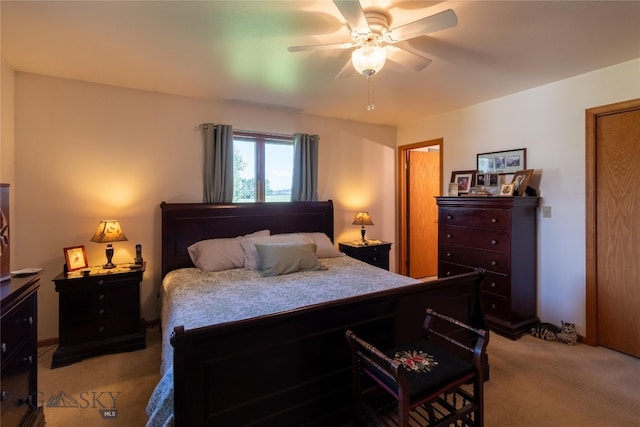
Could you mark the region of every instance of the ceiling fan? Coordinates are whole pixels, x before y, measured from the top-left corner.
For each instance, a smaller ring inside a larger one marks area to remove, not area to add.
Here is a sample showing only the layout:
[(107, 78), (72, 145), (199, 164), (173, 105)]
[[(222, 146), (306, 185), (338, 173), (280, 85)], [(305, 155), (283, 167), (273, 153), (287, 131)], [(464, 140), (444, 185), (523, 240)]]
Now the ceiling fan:
[(358, 0), (332, 0), (349, 25), (351, 32), (351, 41), (340, 43), (296, 46), (292, 46), (287, 49), (291, 52), (334, 49), (353, 49), (351, 58), (335, 78), (350, 77), (354, 70), (368, 78), (380, 71), (387, 60), (397, 63), (407, 68), (417, 71), (424, 69), (432, 62), (421, 49), (411, 45), (408, 41), (412, 39), (438, 31), (454, 27), (458, 24), (456, 14), (450, 9), (389, 30), (391, 18), (387, 11), (377, 9), (365, 11)]

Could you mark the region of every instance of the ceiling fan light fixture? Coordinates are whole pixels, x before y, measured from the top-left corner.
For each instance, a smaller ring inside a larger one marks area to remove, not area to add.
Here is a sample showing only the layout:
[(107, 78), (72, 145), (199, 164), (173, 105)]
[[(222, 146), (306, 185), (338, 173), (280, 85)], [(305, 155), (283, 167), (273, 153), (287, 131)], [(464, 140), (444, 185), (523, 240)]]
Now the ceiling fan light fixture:
[(386, 49), (380, 46), (376, 43), (369, 43), (371, 44), (366, 44), (356, 49), (352, 53), (352, 63), (357, 72), (368, 77), (379, 72), (385, 64), (387, 53)]

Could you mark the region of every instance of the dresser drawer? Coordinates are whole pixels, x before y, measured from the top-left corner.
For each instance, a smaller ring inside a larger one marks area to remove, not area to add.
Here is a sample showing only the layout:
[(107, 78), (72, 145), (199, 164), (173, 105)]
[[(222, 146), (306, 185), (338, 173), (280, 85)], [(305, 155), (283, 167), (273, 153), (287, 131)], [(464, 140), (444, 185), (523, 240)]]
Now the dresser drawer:
[(467, 265), (504, 274), (509, 274), (509, 269), (508, 262), (509, 258), (507, 253), (495, 252), (461, 246), (442, 244), (439, 249), (439, 259), (448, 262), (459, 264)]
[(21, 347), (15, 355), (2, 370), (1, 377), (1, 389), (2, 397), (1, 407), (2, 425), (13, 426), (23, 425), (20, 423), (30, 409), (30, 403), (38, 403), (29, 401), (36, 396), (32, 396), (29, 389), (32, 366), (36, 362), (34, 344), (29, 340), (26, 344)]
[(509, 299), (502, 297), (490, 293), (482, 292), (482, 298), (484, 310), (486, 315), (495, 317), (500, 319), (507, 320), (509, 315), (510, 309), (510, 304)]
[(9, 359), (15, 350), (16, 351), (19, 346), (35, 332), (35, 321), (33, 314), (35, 311), (35, 301), (33, 297), (30, 297), (22, 304), (2, 318), (2, 322), (0, 327), (1, 341), (1, 353), (3, 366), (8, 357)]
[(458, 245), (504, 253), (509, 251), (510, 244), (508, 233), (504, 232), (487, 230), (474, 230), (457, 227), (441, 227), (439, 231), (439, 236), (440, 244)]
[(441, 225), (454, 226), (460, 226), (474, 228), (480, 228), (490, 230), (506, 231), (510, 229), (509, 224), (510, 219), (509, 210), (505, 209), (460, 208), (450, 207), (442, 207), (439, 221)]
[(450, 263), (440, 260), (438, 266), (438, 277), (442, 278), (466, 273), (472, 272), (476, 269), (473, 267), (457, 264)]
[(482, 290), (489, 293), (492, 293), (505, 298), (509, 298), (510, 294), (510, 281), (509, 276), (492, 273), (488, 272), (486, 278), (483, 283)]

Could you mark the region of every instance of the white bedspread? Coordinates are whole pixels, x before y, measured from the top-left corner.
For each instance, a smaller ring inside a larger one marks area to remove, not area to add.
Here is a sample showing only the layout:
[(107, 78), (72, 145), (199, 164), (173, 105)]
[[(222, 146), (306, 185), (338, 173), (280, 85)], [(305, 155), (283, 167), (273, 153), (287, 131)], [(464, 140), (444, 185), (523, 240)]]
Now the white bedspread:
[(173, 426), (173, 388), (172, 347), (168, 341), (175, 326), (183, 326), (187, 329), (257, 317), (330, 301), (376, 292), (416, 283), (420, 281), (383, 270), (345, 256), (336, 258), (327, 258), (320, 260), (328, 269), (317, 271), (308, 271), (272, 277), (261, 277), (259, 272), (241, 268), (212, 273), (204, 272), (194, 268), (174, 270), (165, 276), (160, 292), (161, 304), (161, 319), (163, 331), (163, 344), (161, 369), (162, 377), (149, 402), (147, 409), (149, 420), (147, 426)]

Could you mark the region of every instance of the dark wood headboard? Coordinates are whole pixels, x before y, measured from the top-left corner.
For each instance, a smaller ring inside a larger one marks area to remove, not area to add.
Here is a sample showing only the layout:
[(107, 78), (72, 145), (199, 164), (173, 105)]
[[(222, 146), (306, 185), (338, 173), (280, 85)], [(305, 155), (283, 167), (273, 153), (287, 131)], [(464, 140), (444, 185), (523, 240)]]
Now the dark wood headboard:
[(230, 204), (180, 203), (161, 203), (162, 215), (162, 277), (174, 269), (193, 266), (187, 250), (188, 246), (198, 241), (208, 239), (234, 237), (269, 228), (272, 234), (299, 232), (325, 232), (333, 242), (334, 231), (333, 202), (329, 200), (316, 202), (256, 203)]

